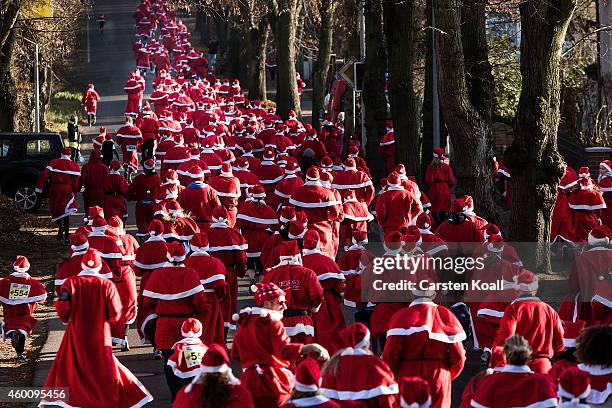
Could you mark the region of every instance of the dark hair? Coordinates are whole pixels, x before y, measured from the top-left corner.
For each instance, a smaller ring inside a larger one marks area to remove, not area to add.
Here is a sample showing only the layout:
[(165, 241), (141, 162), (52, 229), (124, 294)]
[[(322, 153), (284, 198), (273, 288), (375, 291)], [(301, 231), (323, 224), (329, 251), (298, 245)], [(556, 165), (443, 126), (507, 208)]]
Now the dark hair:
[(578, 338), (575, 355), (579, 362), (590, 365), (602, 365), (606, 367), (612, 366), (612, 349), (609, 347), (612, 342), (612, 326), (595, 326), (585, 329)]
[(229, 376), (224, 373), (209, 373), (205, 375), (201, 395), (202, 408), (217, 408), (225, 406), (234, 398), (230, 393)]
[(313, 397), (321, 394), (320, 393), (319, 391), (305, 392), (298, 391), (294, 389), (291, 394), (290, 401), (293, 400), (304, 398)]
[(531, 356), (532, 349), (526, 339), (520, 335), (514, 335), (506, 339), (504, 346), (504, 351), (508, 364), (513, 365), (517, 365), (521, 366), (527, 364)]

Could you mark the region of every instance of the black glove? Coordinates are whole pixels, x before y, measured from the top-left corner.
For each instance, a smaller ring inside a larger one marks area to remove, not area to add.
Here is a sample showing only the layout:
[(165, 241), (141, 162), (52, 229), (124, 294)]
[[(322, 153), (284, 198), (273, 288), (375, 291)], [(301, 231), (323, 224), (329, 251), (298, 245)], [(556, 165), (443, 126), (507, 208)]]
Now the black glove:
[(62, 289), (61, 293), (60, 294), (59, 300), (62, 301), (69, 301), (70, 303), (71, 298), (69, 293), (66, 289)]

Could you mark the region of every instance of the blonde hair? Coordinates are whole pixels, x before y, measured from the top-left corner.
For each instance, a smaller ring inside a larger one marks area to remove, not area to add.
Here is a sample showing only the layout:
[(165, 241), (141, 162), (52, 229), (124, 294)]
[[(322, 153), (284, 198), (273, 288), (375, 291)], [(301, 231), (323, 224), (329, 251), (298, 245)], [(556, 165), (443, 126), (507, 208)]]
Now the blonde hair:
[(523, 336), (519, 335), (514, 335), (506, 339), (504, 346), (504, 351), (508, 364), (513, 365), (525, 365), (529, 360), (531, 356), (532, 350), (528, 342)]

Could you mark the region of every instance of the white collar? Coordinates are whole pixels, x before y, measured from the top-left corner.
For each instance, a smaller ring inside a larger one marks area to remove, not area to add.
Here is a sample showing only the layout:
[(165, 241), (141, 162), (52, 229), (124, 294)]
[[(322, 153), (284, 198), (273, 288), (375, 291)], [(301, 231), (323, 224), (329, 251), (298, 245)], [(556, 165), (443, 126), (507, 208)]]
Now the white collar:
[(150, 237), (144, 242), (165, 242), (165, 240), (162, 236), (161, 234), (159, 235), (150, 235)]
[(287, 402), (298, 408), (316, 406), (328, 402), (330, 398), (328, 398), (323, 395), (314, 395), (316, 396), (309, 397), (290, 400)]
[(523, 301), (540, 301), (540, 299), (538, 297), (534, 296), (529, 296), (525, 297), (520, 297), (511, 302), (512, 304), (516, 302)]
[(347, 251), (358, 250), (364, 250), (365, 248), (365, 246), (355, 243), (352, 244), (352, 245), (348, 247)]
[(20, 278), (30, 278), (30, 277), (29, 273), (25, 272), (20, 272), (16, 271), (12, 273), (11, 272), (11, 276), (17, 277)]
[(213, 228), (229, 228), (225, 221), (216, 221), (212, 223), (211, 223), (210, 227)]
[(321, 250), (317, 247), (318, 248), (310, 249), (304, 249), (303, 248), (302, 253), (304, 256), (314, 254), (321, 254)]
[(513, 365), (507, 365), (505, 366), (500, 368), (498, 372), (515, 373), (533, 373), (533, 371), (526, 365), (521, 366)]
[(428, 298), (418, 298), (416, 299), (410, 303), (409, 307), (411, 307), (415, 305), (426, 304), (426, 305), (437, 306), (437, 305)]
[(239, 314), (245, 313), (263, 316), (261, 317), (270, 316), (273, 320), (280, 321), (282, 318), (284, 313), (261, 307), (248, 307), (241, 310)]
[(368, 350), (361, 348), (357, 348), (347, 347), (349, 348), (345, 348), (341, 353), (341, 356), (351, 355), (360, 356), (372, 355), (372, 353)]

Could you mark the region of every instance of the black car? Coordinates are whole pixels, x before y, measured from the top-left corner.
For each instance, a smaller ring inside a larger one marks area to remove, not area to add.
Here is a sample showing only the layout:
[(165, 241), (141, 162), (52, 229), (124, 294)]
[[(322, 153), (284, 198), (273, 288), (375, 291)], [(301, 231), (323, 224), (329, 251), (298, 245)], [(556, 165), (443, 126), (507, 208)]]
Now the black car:
[(34, 211), (40, 207), (42, 197), (48, 192), (44, 191), (42, 195), (36, 195), (35, 190), (36, 183), (40, 175), (52, 159), (59, 158), (63, 147), (62, 137), (56, 133), (0, 133), (0, 191), (7, 196), (12, 197), (19, 206), (27, 211)]

